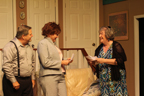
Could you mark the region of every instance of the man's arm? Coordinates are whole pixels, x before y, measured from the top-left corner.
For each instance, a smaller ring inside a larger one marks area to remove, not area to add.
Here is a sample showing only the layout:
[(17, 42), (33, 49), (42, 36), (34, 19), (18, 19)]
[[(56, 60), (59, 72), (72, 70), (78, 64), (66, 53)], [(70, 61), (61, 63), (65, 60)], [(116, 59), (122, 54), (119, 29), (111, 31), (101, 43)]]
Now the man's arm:
[(13, 68), (14, 64), (12, 62), (15, 56), (14, 52), (17, 50), (12, 49), (11, 46), (7, 46), (5, 47), (4, 47), (2, 51), (3, 53), (3, 60), (2, 69), (7, 78), (8, 79), (12, 82), (13, 86), (15, 89), (19, 89), (20, 85), (17, 81), (13, 73), (14, 73), (13, 70)]
[(12, 50), (12, 48), (7, 46), (8, 47), (3, 48), (2, 53), (3, 51), (3, 60), (2, 69), (7, 78), (8, 79), (13, 83), (17, 81), (13, 73), (14, 73), (13, 70), (14, 63), (13, 65), (12, 63), (15, 53), (14, 55), (14, 51), (15, 51), (17, 50)]

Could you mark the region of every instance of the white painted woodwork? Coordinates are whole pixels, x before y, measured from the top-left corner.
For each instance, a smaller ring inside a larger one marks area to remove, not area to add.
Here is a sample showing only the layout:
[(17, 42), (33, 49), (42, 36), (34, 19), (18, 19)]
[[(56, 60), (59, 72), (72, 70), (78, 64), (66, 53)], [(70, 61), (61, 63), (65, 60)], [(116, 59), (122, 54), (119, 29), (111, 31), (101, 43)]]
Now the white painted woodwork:
[[(2, 49), (9, 41), (15, 37), (16, 33), (16, 0), (0, 0), (0, 49)], [(2, 80), (3, 74), (2, 70), (0, 72), (0, 96), (3, 96), (2, 87)], [(1, 68), (2, 69), (2, 65), (3, 61), (2, 57), (2, 53), (0, 50), (0, 70)]]
[[(95, 50), (99, 43), (98, 38), (99, 40), (98, 31), (98, 27), (99, 29), (98, 22), (99, 24), (98, 17), (98, 0), (64, 0), (64, 34), (64, 47), (67, 48), (85, 48), (88, 54), (94, 56), (94, 54)], [(79, 68), (88, 67), (88, 65), (84, 58), (84, 64), (82, 65), (78, 65), (74, 64), (74, 62), (68, 67), (74, 68), (74, 66)], [(93, 43), (95, 43), (95, 46), (92, 46)]]
[(37, 48), (37, 45), (40, 40), (44, 38), (41, 34), (42, 34), (42, 27), (43, 27), (45, 23), (52, 22), (56, 22), (56, 0), (27, 0), (27, 13), (28, 11), (27, 15), (28, 19), (27, 20), (27, 25), (31, 26), (32, 28), (33, 37), (32, 38), (32, 42), (30, 42), (36, 46), (33, 47)]
[(135, 96), (140, 96), (140, 72), (139, 69), (140, 71), (140, 67), (139, 64), (140, 66), (139, 58), (140, 54), (138, 53), (140, 52), (139, 47), (139, 23), (138, 19), (140, 18), (144, 18), (144, 14), (140, 14), (142, 15), (138, 15), (134, 16), (134, 52), (135, 56), (134, 54), (134, 59), (135, 63), (134, 61), (135, 65), (134, 63), (135, 73)]
[(13, 14), (13, 8), (12, 3), (13, 5), (13, 0), (0, 0), (0, 49), (2, 49), (6, 44), (7, 43), (12, 39), (13, 39), (14, 35), (15, 37), (14, 30), (14, 24), (13, 21), (14, 23), (13, 19), (14, 21)]

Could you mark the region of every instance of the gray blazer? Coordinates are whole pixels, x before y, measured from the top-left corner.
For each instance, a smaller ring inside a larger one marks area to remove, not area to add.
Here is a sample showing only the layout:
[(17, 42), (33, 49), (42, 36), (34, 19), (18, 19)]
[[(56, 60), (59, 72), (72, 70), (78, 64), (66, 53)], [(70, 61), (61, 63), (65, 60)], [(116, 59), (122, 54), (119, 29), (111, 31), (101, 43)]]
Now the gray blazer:
[(42, 39), (38, 44), (37, 50), (40, 64), (40, 69), (39, 76), (43, 76), (53, 74), (62, 74), (61, 67), (61, 62), (59, 54), (56, 48), (54, 43), (53, 42), (50, 38), (46, 37), (47, 38)]

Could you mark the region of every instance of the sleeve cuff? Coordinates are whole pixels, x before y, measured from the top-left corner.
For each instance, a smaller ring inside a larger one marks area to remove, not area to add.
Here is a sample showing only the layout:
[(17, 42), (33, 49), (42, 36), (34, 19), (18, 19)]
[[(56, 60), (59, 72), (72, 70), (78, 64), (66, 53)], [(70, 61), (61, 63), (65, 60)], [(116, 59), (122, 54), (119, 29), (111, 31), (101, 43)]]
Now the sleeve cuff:
[(35, 80), (35, 74), (32, 74), (31, 79), (34, 80)]
[(9, 80), (13, 83), (17, 81), (15, 77), (11, 78)]

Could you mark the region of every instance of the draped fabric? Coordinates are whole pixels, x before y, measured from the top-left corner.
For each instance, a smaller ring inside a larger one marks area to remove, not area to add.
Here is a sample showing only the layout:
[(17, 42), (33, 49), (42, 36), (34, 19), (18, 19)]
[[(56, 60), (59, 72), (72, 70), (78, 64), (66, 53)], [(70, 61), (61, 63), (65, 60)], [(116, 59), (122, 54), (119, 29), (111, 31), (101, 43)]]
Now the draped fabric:
[[(111, 79), (111, 66), (108, 64), (103, 63), (98, 65), (99, 67), (99, 78), (100, 84), (101, 96), (128, 96), (126, 81), (126, 77), (125, 75), (126, 73), (124, 69), (119, 69), (120, 74), (120, 78), (122, 79), (116, 81)], [(112, 44), (109, 48), (107, 52), (105, 53), (104, 54), (103, 47), (101, 47), (100, 52), (98, 56), (98, 58), (112, 59), (112, 57), (113, 53), (112, 55), (113, 49)]]

